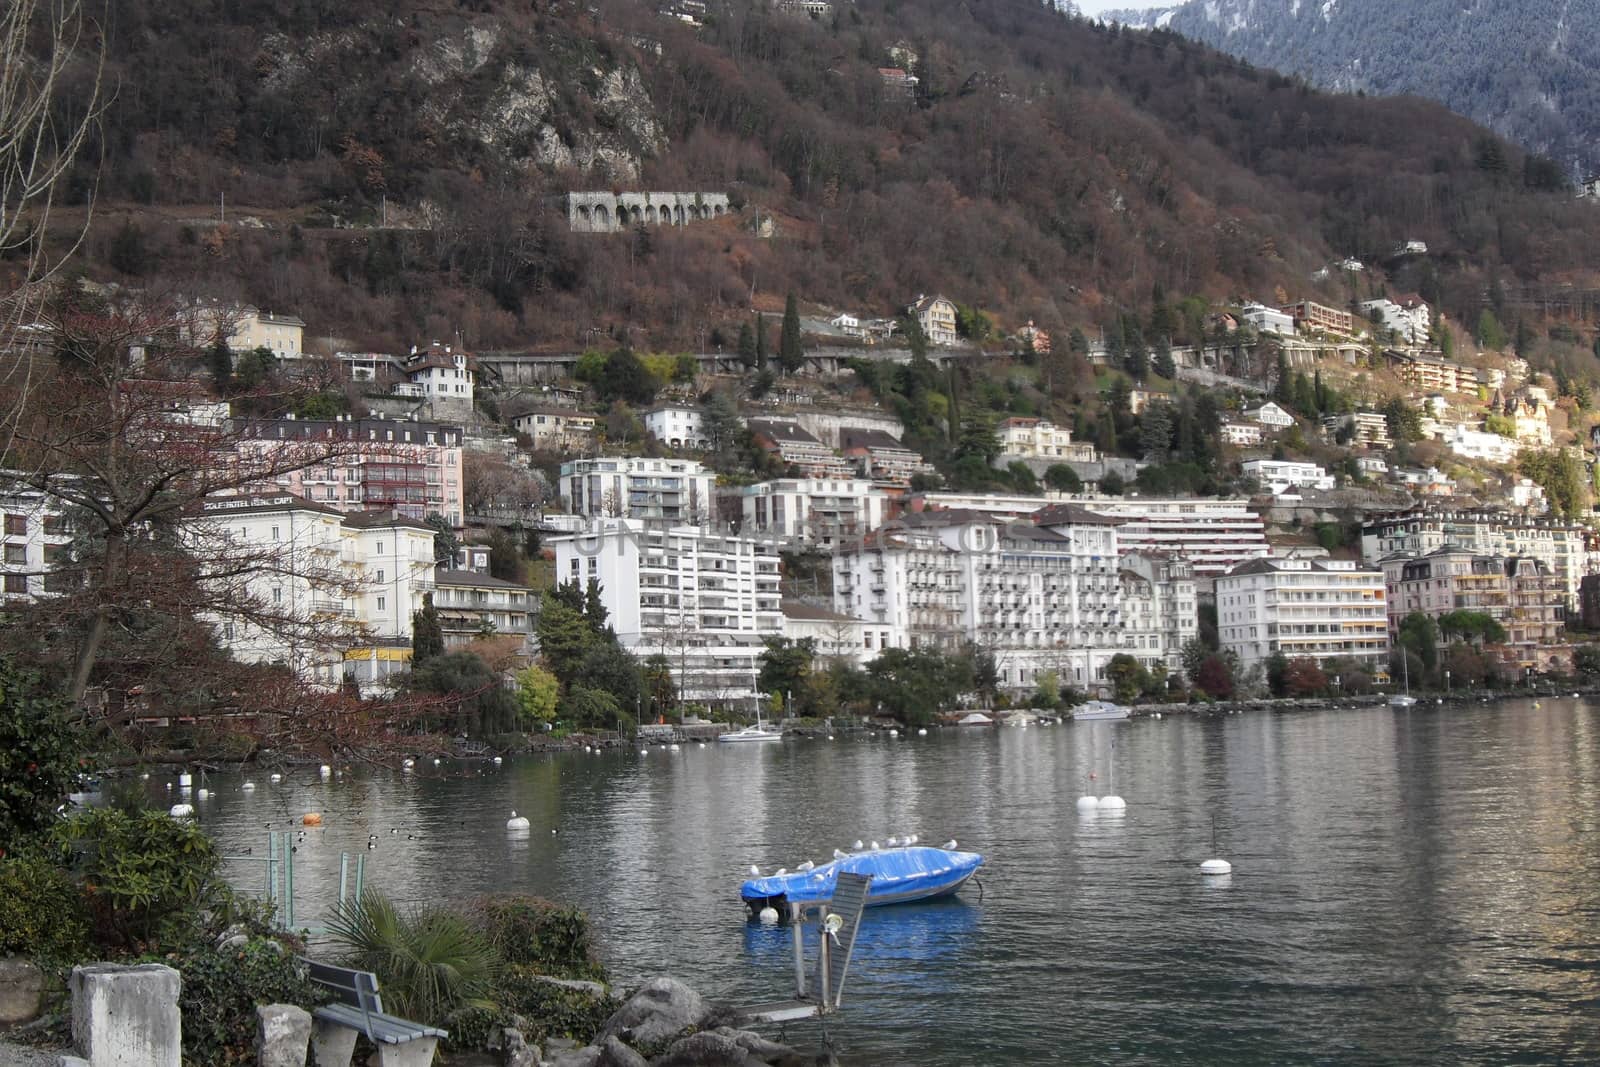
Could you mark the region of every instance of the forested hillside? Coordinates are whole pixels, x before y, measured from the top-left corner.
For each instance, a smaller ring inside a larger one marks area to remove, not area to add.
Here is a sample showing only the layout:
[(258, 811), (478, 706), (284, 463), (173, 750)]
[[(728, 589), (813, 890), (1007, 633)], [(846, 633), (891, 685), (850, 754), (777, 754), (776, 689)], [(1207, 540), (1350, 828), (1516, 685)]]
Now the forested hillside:
[[(1434, 255), (1393, 282), (1422, 290), (1452, 315), (1471, 322), (1492, 286), (1586, 283), (1600, 213), (1572, 200), (1554, 170), (1431, 102), (1329, 95), (1168, 34), (1115, 31), (1026, 0), (862, 0), (818, 21), (743, 3), (712, 3), (699, 29), (630, 0), (584, 4), (384, 0), (117, 0), (105, 22), (116, 95), (107, 115), (99, 211), (85, 269), (130, 284), (236, 297), (303, 314), (315, 332), (375, 348), (455, 333), (473, 347), (579, 347), (601, 330), (652, 348), (711, 344), (755, 303), (772, 308), (791, 290), (807, 301), (883, 315), (919, 292), (939, 291), (1011, 324), (1092, 325), (1153, 295), (1350, 298), (1340, 277), (1312, 287), (1310, 274), (1336, 256), (1373, 254), (1408, 239), (1426, 241)], [(560, 196), (572, 189), (726, 190), (740, 211), (713, 224), (612, 236), (570, 234)], [(902, 62), (918, 80), (912, 92), (887, 84), (879, 69)], [(74, 185), (80, 198), (94, 186), (87, 165)], [(757, 216), (777, 223), (769, 240), (754, 230)]]
[(1593, 4), (1568, 0), (1409, 0), (1338, 0), (1324, 4), (1287, 0), (1192, 0), (1170, 8), (1115, 13), (1110, 16), (1134, 25), (1161, 25), (1267, 67), (1305, 76), (1317, 84), (1336, 89), (1387, 94), (1413, 93), (1434, 99), (1561, 163), (1576, 178), (1600, 167), (1600, 19)]

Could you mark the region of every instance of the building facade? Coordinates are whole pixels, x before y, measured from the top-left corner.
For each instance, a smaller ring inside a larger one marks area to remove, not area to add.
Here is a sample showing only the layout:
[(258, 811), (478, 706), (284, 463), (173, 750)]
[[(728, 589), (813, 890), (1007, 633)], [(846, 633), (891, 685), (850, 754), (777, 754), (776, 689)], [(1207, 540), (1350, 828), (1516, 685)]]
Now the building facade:
[(315, 443), (335, 442), (336, 459), (287, 472), (275, 479), (279, 488), (328, 507), (347, 512), (387, 508), (406, 518), (420, 520), (435, 512), (459, 529), (463, 524), (463, 432), (459, 426), (442, 423), (384, 419), (301, 420), (288, 418), (246, 423), (238, 446), (242, 451), (265, 452), (302, 448)]
[(1005, 461), (1016, 459), (1037, 459), (1092, 462), (1096, 459), (1096, 451), (1092, 445), (1085, 442), (1074, 443), (1070, 428), (1054, 425), (1050, 420), (1028, 417), (1008, 417), (997, 426), (997, 437), (1001, 447), (1000, 460)]
[(757, 444), (781, 462), (796, 469), (801, 476), (815, 478), (850, 477), (853, 469), (827, 445), (796, 421), (785, 419), (750, 419), (747, 424)]
[(933, 473), (934, 467), (925, 461), (921, 454), (904, 446), (898, 438), (883, 430), (846, 427), (840, 430), (841, 452), (847, 461), (854, 464), (858, 475), (879, 484), (908, 489), (915, 475)]
[(847, 478), (843, 479), (778, 479), (724, 490), (722, 496), (728, 516), (745, 535), (775, 538), (828, 547), (859, 538), (881, 526), (889, 515), (890, 497), (868, 479)]
[(1395, 555), (1382, 562), (1386, 582), (1391, 640), (1405, 617), (1416, 611), (1437, 620), (1457, 610), (1487, 615), (1505, 629), (1506, 640), (1491, 650), (1508, 666), (1518, 670), (1530, 668), (1542, 670), (1550, 658), (1548, 650), (1559, 644), (1565, 625), (1561, 605), (1564, 595), (1563, 582), (1537, 559), (1477, 554), (1456, 546), (1446, 546), (1424, 555)]
[(1264, 459), (1246, 460), (1241, 466), (1244, 476), (1256, 479), (1264, 491), (1279, 495), (1292, 489), (1301, 488), (1324, 490), (1335, 488), (1335, 479), (1323, 468), (1313, 463)]
[(35, 490), (11, 487), (0, 498), (0, 511), (3, 515), (3, 558), (0, 562), (0, 603), (14, 599), (36, 599), (41, 596), (63, 591), (73, 583), (73, 576), (60, 570), (70, 550), (72, 534), (60, 505), (55, 499)]
[(753, 538), (719, 535), (693, 526), (603, 518), (576, 535), (552, 539), (557, 581), (599, 582), (601, 598), (620, 643), (641, 658), (665, 656), (682, 700), (722, 707), (751, 707), (757, 695), (756, 682), (765, 640), (785, 635), (779, 588), (778, 549)]
[[(1080, 499), (1077, 503), (1094, 513), (1120, 520), (1117, 533), (1120, 551), (1177, 558), (1190, 563), (1197, 579), (1208, 589), (1212, 580), (1243, 562), (1270, 555), (1264, 521), (1245, 499), (1105, 497)], [(1034, 521), (1051, 528), (1062, 515), (1054, 505), (1039, 512)]]
[(1217, 579), (1215, 584), (1220, 646), (1236, 654), (1245, 669), (1262, 664), (1279, 652), (1288, 659), (1311, 658), (1326, 670), (1334, 661), (1351, 660), (1376, 677), (1387, 676), (1388, 632), (1384, 573), (1347, 561), (1267, 558), (1240, 565)]
[(1354, 318), (1351, 312), (1331, 308), (1309, 300), (1303, 300), (1280, 309), (1293, 318), (1299, 331), (1303, 333), (1321, 332), (1349, 336), (1354, 334)]
[(937, 346), (955, 346), (958, 342), (956, 305), (942, 296), (921, 296), (906, 308), (906, 313), (918, 322), (929, 344)]
[(539, 596), (528, 588), (471, 570), (438, 569), (434, 578), (433, 603), (439, 614), (446, 645), (451, 650), (462, 648), (483, 637), (508, 636), (520, 638), (524, 654), (532, 652)]
[(689, 460), (629, 457), (603, 457), (562, 463), (560, 489), (562, 505), (569, 514), (590, 518), (624, 518), (661, 521), (703, 526), (712, 520), (715, 504), (715, 474), (698, 462)]
[(535, 450), (546, 451), (578, 451), (594, 448), (597, 416), (572, 409), (541, 405), (514, 417), (511, 424), (516, 431), (529, 437)]
[(676, 449), (704, 450), (709, 447), (702, 421), (701, 410), (696, 406), (664, 404), (653, 407), (644, 412), (642, 418), (646, 430), (665, 446)]

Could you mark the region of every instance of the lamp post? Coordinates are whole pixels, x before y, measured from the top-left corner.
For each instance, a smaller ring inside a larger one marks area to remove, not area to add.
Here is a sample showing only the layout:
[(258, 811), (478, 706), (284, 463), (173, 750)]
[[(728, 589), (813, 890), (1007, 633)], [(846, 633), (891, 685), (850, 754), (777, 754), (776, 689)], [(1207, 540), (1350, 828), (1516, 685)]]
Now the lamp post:
[(1446, 681), (1447, 693), (1447, 697), (1451, 692), (1451, 672), (1447, 667), (1444, 672)]

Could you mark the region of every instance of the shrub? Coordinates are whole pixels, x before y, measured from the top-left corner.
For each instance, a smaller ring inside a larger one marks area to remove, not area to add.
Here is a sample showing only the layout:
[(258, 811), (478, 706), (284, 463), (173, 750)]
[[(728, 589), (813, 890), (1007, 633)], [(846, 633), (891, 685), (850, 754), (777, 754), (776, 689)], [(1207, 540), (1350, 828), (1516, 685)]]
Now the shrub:
[(231, 912), (232, 894), (216, 876), (219, 859), (213, 843), (197, 825), (176, 820), (160, 812), (129, 813), (111, 809), (92, 809), (74, 814), (57, 825), (55, 832), (61, 862), (76, 878), (87, 901), (97, 943), (117, 948), (177, 944), (202, 930), (201, 916), (206, 912)]
[(562, 1037), (586, 1043), (597, 1033), (608, 1018), (621, 1006), (619, 1001), (608, 995), (596, 995), (588, 990), (556, 984), (530, 967), (514, 965), (504, 968), (494, 991), (501, 1008), (516, 1013), (525, 1019), (529, 1028), (525, 1033), (529, 1041), (543, 1043), (551, 1037)]
[(47, 965), (54, 963), (67, 964), (81, 960), (88, 952), (90, 925), (88, 913), (78, 889), (66, 872), (55, 866), (43, 856), (12, 856), (0, 861), (0, 956), (23, 955)]
[(540, 898), (510, 895), (483, 898), (476, 906), (477, 926), (507, 964), (529, 967), (538, 973), (565, 978), (604, 980), (604, 970), (594, 951), (588, 918), (581, 910), (560, 906)]
[(259, 1004), (289, 1003), (309, 1008), (325, 1001), (318, 988), (307, 980), (303, 966), (279, 941), (254, 935), (241, 946), (223, 948), (207, 945), (153, 959), (178, 969), (183, 976), (179, 1003), (182, 1019), (183, 1061), (187, 1065), (255, 1064), (255, 1042), (257, 1025), (256, 1008)]
[(0, 856), (24, 838), (42, 832), (56, 820), (54, 812), (85, 765), (79, 756), (86, 746), (82, 732), (68, 720), (65, 701), (43, 694), (37, 675), (16, 669), (0, 660)]
[(488, 1006), (499, 962), (493, 946), (462, 917), (443, 910), (426, 910), (405, 914), (380, 893), (369, 891), (357, 903), (344, 905), (329, 925), (329, 935), (349, 949), (349, 965), (376, 973), (388, 1012), (432, 1024), (438, 1024), (455, 1009), (465, 1006)]

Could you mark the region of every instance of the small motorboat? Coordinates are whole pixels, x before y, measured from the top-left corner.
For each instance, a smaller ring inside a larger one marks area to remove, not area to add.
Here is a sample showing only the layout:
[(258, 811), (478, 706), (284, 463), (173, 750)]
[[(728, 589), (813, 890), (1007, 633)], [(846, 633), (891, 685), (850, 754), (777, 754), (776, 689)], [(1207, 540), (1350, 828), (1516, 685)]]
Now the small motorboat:
[(980, 712), (971, 712), (962, 717), (955, 725), (965, 727), (986, 727), (994, 725), (994, 719)]
[(983, 866), (983, 856), (976, 853), (917, 845), (854, 852), (808, 870), (748, 879), (741, 885), (741, 898), (753, 917), (769, 906), (783, 913), (785, 903), (824, 903), (832, 899), (837, 875), (842, 872), (872, 875), (866, 905), (873, 906), (926, 900), (953, 894)]
[(1072, 715), (1074, 721), (1100, 721), (1128, 719), (1131, 715), (1131, 708), (1102, 700), (1091, 700), (1074, 708)]

